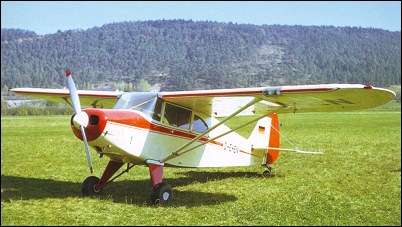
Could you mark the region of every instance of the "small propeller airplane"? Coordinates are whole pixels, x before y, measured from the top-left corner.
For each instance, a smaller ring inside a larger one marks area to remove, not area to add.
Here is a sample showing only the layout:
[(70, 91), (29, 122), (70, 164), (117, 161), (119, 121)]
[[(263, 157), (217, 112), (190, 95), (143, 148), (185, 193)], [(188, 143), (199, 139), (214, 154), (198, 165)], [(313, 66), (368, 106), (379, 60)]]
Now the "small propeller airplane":
[[(288, 148), (280, 148), (280, 136), (278, 114), (289, 113), (352, 111), (380, 106), (394, 99), (396, 94), (389, 90), (368, 85), (352, 84), (333, 84), (263, 87), (169, 92), (124, 92), (77, 90), (70, 71), (66, 69), (66, 81), (68, 89), (16, 88), (9, 90), (16, 94), (58, 102), (67, 102), (73, 107), (74, 113), (71, 119), (71, 128), (76, 137), (84, 142), (88, 165), (92, 174), (92, 162), (89, 145), (101, 156), (107, 155), (110, 159), (101, 177), (90, 176), (83, 181), (82, 192), (85, 196), (97, 195), (109, 183), (136, 165), (148, 166), (152, 187), (151, 200), (153, 205), (168, 204), (173, 199), (173, 188), (163, 181), (163, 171), (165, 166), (182, 167), (224, 167), (258, 165), (265, 166), (264, 176), (271, 173), (271, 164), (276, 162), (281, 150), (292, 151), (300, 153), (317, 153)], [(234, 116), (254, 115), (250, 121), (234, 128), (228, 127), (224, 124)], [(235, 132), (250, 124), (256, 124), (248, 139)], [(127, 167), (123, 172), (114, 177), (113, 176), (127, 162)], [(81, 105), (86, 106), (93, 108), (81, 109)]]

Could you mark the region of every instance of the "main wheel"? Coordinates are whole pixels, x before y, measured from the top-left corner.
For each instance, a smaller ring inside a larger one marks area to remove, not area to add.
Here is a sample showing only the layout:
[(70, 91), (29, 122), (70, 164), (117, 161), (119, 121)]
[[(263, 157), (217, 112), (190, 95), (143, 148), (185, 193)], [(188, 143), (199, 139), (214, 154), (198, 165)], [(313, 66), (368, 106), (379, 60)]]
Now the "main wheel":
[(86, 178), (83, 183), (82, 188), (82, 192), (84, 196), (92, 196), (97, 194), (100, 193), (101, 189), (97, 190), (96, 191), (95, 186), (99, 181), (100, 180), (99, 178), (94, 176), (89, 176), (91, 177)]
[(173, 191), (172, 187), (168, 184), (164, 183), (159, 183), (153, 188), (151, 196), (151, 200), (153, 205), (163, 205), (168, 203), (172, 200), (173, 196)]

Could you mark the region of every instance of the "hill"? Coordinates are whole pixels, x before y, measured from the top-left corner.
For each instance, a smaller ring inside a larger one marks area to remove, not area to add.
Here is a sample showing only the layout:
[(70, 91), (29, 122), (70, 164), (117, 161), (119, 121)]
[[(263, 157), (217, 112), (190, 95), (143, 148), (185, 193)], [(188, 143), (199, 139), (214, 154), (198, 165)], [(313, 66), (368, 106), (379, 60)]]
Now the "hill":
[(148, 90), (154, 88), (166, 91), (175, 90), (226, 88), (256, 86), (329, 83), (352, 83), (373, 84), (377, 86), (401, 85), (401, 33), (369, 28), (321, 26), (303, 26), (257, 25), (211, 22), (197, 22), (182, 20), (158, 20), (115, 23), (84, 30), (70, 30), (42, 36), (37, 35), (33, 32), (17, 29), (1, 29), (1, 87), (40, 87), (59, 88), (65, 86), (64, 70), (68, 68), (72, 69), (77, 85), (84, 89), (89, 89), (98, 87), (125, 90)]

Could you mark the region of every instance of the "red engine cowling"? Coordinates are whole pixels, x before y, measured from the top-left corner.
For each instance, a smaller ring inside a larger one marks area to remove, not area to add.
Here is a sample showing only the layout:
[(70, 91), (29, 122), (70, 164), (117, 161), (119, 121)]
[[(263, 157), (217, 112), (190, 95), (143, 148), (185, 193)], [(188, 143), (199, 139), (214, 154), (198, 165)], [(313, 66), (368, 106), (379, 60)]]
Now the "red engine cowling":
[[(85, 127), (85, 133), (88, 141), (92, 141), (98, 138), (103, 133), (105, 128), (108, 121), (111, 122), (143, 128), (150, 128), (151, 122), (147, 121), (139, 114), (131, 110), (115, 109), (104, 109), (92, 108), (89, 108), (82, 110), (88, 114), (89, 120), (87, 127)], [(73, 125), (71, 120), (71, 126), (73, 131), (77, 138), (83, 140), (82, 135), (79, 128), (77, 128)]]

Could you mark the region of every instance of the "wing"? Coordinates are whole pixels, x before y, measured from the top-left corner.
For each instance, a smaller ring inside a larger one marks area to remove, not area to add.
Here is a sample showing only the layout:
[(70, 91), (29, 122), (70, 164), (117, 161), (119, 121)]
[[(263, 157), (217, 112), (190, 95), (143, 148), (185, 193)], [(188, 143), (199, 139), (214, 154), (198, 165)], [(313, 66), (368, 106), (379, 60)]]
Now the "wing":
[(322, 85), (309, 85), (287, 86), (248, 88), (193, 91), (169, 92), (159, 93), (159, 97), (169, 102), (173, 103), (201, 112), (208, 114), (212, 113), (216, 116), (225, 116), (239, 109), (254, 99), (259, 99), (257, 103), (242, 112), (243, 115), (262, 114), (274, 112), (276, 113), (305, 112), (326, 112), (349, 111), (353, 110), (366, 109), (382, 105), (394, 99), (396, 95), (392, 91), (367, 85), (353, 84), (324, 84)]
[[(90, 106), (96, 108), (113, 108), (118, 99), (123, 92), (103, 91), (82, 90), (78, 90), (79, 99), (82, 106)], [(71, 101), (69, 93), (69, 90), (63, 89), (51, 89), (29, 88), (15, 88), (10, 90), (13, 93), (20, 95), (56, 102), (63, 103), (68, 102), (71, 106)]]

